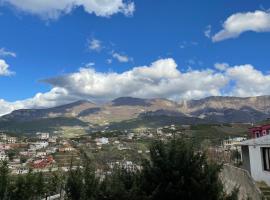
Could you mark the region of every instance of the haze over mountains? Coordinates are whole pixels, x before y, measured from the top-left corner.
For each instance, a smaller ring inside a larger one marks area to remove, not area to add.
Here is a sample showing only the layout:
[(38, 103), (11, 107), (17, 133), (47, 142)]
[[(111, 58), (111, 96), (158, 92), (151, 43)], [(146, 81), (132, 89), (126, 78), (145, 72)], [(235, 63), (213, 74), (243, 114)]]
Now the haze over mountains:
[(106, 104), (100, 105), (87, 101), (79, 101), (69, 104), (47, 109), (26, 109), (13, 111), (13, 112), (0, 118), (0, 129), (6, 128), (7, 124), (11, 127), (13, 123), (29, 123), (38, 121), (43, 123), (50, 121), (51, 126), (72, 125), (86, 126), (91, 125), (102, 126), (106, 126), (117, 123), (126, 122), (130, 120), (136, 121), (137, 120), (145, 121), (150, 120), (151, 123), (156, 122), (162, 123), (163, 120), (167, 123), (191, 124), (198, 123), (232, 123), (237, 122), (246, 123), (262, 121), (270, 117), (270, 96), (260, 96), (258, 97), (250, 97), (246, 98), (232, 97), (209, 97), (198, 100), (190, 100), (179, 103), (165, 99), (144, 99), (128, 97), (124, 97), (118, 98)]

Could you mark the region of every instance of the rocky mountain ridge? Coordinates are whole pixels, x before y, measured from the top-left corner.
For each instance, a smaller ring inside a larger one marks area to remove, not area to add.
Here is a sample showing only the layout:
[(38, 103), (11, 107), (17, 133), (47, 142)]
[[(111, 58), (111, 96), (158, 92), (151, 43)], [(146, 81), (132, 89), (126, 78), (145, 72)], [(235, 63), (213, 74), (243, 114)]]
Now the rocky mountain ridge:
[(238, 97), (223, 97), (209, 97), (198, 100), (193, 100), (183, 101), (179, 103), (166, 99), (144, 99), (129, 97), (120, 97), (108, 103), (101, 105), (86, 101), (79, 101), (69, 104), (47, 109), (29, 109), (17, 110), (7, 115), (1, 117), (0, 121), (30, 121), (39, 119), (60, 117), (75, 118), (87, 123), (102, 125), (106, 125), (115, 122), (119, 122), (137, 118), (143, 116), (153, 117), (154, 116), (164, 116), (185, 117), (201, 119), (211, 122), (219, 122), (223, 123), (240, 122), (246, 123), (264, 120), (270, 117), (270, 96), (263, 96), (242, 98)]

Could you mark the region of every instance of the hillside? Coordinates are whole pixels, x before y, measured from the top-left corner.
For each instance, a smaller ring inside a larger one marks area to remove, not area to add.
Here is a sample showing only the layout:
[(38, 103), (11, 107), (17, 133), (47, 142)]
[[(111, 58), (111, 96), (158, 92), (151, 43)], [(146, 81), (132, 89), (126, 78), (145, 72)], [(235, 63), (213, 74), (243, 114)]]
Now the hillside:
[(31, 126), (39, 129), (36, 122), (42, 123), (48, 129), (56, 127), (58, 119), (62, 120), (57, 126), (72, 124), (89, 126), (94, 124), (101, 127), (118, 127), (155, 126), (160, 126), (172, 123), (185, 124), (225, 123), (254, 123), (266, 120), (270, 117), (270, 96), (261, 96), (259, 97), (240, 98), (238, 97), (208, 97), (203, 99), (197, 100), (184, 101), (179, 103), (165, 99), (144, 99), (128, 97), (122, 97), (101, 105), (86, 101), (79, 101), (69, 104), (47, 109), (29, 109), (17, 110), (0, 118), (0, 130), (13, 129), (30, 130)]

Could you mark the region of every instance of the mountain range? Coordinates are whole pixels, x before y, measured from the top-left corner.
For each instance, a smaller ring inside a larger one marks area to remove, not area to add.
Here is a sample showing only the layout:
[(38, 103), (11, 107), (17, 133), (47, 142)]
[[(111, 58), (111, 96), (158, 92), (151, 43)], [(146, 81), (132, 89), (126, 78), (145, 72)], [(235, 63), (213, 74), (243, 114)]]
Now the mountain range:
[(73, 125), (86, 126), (91, 125), (103, 127), (131, 121), (136, 124), (136, 121), (144, 121), (149, 123), (158, 122), (163, 125), (162, 120), (170, 124), (170, 120), (174, 123), (184, 124), (205, 123), (253, 123), (270, 118), (270, 96), (263, 96), (242, 98), (238, 97), (220, 97), (209, 97), (198, 100), (189, 100), (180, 102), (176, 102), (166, 99), (157, 98), (153, 99), (145, 99), (129, 97), (120, 97), (108, 103), (100, 105), (89, 101), (79, 101), (69, 104), (51, 108), (43, 109), (25, 109), (17, 110), (0, 118), (0, 130), (5, 130), (15, 125), (21, 125), (30, 124), (34, 122), (44, 123), (49, 120), (52, 126)]

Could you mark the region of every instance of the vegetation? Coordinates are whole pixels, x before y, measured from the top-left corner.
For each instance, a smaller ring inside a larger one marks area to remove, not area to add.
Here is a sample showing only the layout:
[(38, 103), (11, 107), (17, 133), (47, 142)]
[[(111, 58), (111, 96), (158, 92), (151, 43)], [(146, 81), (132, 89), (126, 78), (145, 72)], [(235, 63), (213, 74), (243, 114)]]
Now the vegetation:
[(213, 163), (209, 163), (204, 153), (199, 152), (195, 152), (192, 146), (180, 140), (173, 140), (167, 143), (157, 141), (152, 144), (150, 150), (150, 160), (143, 160), (143, 166), (142, 170), (132, 171), (128, 171), (124, 169), (116, 169), (110, 174), (104, 174), (105, 176), (96, 174), (94, 169), (87, 161), (83, 168), (78, 167), (77, 169), (71, 170), (64, 175), (55, 173), (46, 177), (40, 173), (34, 174), (30, 172), (26, 175), (22, 175), (13, 177), (9, 174), (7, 165), (5, 162), (0, 165), (0, 200), (13, 199), (22, 199), (26, 200), (39, 199), (54, 194), (59, 194), (65, 191), (65, 198), (71, 200), (120, 200), (124, 199), (135, 200), (153, 200), (166, 199), (170, 200), (179, 199), (191, 200), (195, 199), (206, 200), (232, 200), (237, 199), (237, 191), (228, 196), (224, 193), (223, 186), (218, 177), (220, 171), (223, 166)]
[(56, 130), (60, 127), (67, 126), (87, 126), (88, 124), (76, 118), (61, 117), (58, 117), (54, 118), (45, 118), (26, 121), (6, 120), (4, 120), (0, 121), (0, 131), (1, 131), (18, 134), (26, 134), (24, 133), (32, 134), (40, 131), (41, 132), (52, 131)]

